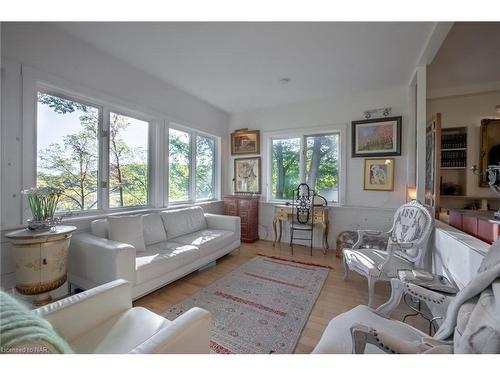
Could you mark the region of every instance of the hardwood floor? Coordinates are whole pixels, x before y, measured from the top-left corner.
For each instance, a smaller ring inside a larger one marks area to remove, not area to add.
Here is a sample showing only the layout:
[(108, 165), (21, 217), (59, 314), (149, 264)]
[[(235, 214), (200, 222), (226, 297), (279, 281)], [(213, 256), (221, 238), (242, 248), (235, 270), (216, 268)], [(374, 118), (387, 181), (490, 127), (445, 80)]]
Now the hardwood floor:
[[(351, 271), (348, 281), (342, 281), (343, 269), (341, 260), (335, 257), (335, 251), (332, 249), (324, 256), (321, 249), (314, 249), (312, 258), (307, 247), (294, 245), (294, 256), (292, 256), (288, 245), (283, 243), (274, 249), (271, 241), (258, 241), (251, 244), (242, 244), (241, 249), (218, 260), (216, 266), (202, 271), (197, 271), (150, 294), (134, 302), (134, 306), (142, 306), (160, 314), (171, 306), (179, 302), (235, 269), (260, 253), (332, 266), (334, 270), (331, 270), (313, 309), (294, 353), (310, 353), (318, 342), (326, 326), (332, 318), (360, 304), (366, 304), (368, 299), (366, 279)], [(374, 302), (376, 306), (385, 302), (390, 296), (390, 285), (386, 283), (377, 283)], [(420, 317), (409, 317), (406, 322), (427, 333), (428, 326), (425, 320)], [(402, 302), (393, 315), (393, 319), (400, 319), (411, 310)]]

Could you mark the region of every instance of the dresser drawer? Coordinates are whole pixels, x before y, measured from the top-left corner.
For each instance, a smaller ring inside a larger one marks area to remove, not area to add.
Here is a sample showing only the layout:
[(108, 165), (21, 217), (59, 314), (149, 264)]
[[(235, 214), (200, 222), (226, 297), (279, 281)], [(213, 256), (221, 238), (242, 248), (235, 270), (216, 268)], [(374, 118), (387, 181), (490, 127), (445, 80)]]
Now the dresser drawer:
[(324, 219), (323, 221), (323, 216), (321, 213), (320, 215), (316, 214), (314, 216), (314, 223), (323, 223)]

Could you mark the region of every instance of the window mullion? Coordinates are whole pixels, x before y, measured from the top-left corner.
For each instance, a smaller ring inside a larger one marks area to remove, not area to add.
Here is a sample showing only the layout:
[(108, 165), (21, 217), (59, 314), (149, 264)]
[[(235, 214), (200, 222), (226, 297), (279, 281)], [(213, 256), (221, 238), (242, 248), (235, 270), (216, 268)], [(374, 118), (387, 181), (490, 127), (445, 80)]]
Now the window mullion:
[(194, 202), (195, 200), (196, 202), (196, 142), (197, 134), (193, 132), (191, 134), (191, 141), (190, 146), (191, 144), (190, 171), (190, 201)]
[(98, 155), (99, 163), (98, 194), (100, 204), (99, 205), (101, 209), (106, 210), (109, 208), (109, 109), (103, 106), (99, 121), (99, 141), (100, 145), (99, 149), (100, 155)]
[(169, 187), (170, 180), (169, 182), (170, 174), (170, 162), (169, 158), (170, 140), (169, 136), (170, 132), (170, 128), (168, 122), (165, 120), (163, 124), (164, 128), (164, 132), (163, 141), (164, 145), (163, 154), (163, 158), (165, 161), (163, 170), (165, 174), (163, 181), (164, 185), (163, 194), (163, 205), (168, 207), (170, 198), (169, 193), (170, 185)]

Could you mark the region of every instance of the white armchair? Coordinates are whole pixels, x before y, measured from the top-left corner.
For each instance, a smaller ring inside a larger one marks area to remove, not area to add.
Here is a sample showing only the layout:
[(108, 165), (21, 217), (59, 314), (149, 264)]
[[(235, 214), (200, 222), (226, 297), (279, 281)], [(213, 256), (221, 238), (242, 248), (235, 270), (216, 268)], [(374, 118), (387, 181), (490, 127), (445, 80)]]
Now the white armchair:
[(211, 316), (209, 312), (200, 308), (193, 308), (174, 320), (170, 321), (142, 307), (132, 307), (131, 286), (126, 280), (116, 280), (111, 282), (69, 297), (37, 309), (35, 313), (47, 319), (69, 344), (76, 353), (102, 353), (106, 354), (127, 353), (185, 353), (196, 354), (209, 353), (209, 332)]
[[(433, 228), (433, 218), (425, 207), (415, 200), (398, 208), (395, 215), (392, 228), (387, 232), (364, 230), (358, 230), (358, 240), (351, 249), (343, 248), (344, 280), (347, 279), (349, 270), (353, 270), (366, 277), (368, 281), (368, 290), (369, 296), (368, 305), (372, 306), (375, 283), (381, 280), (388, 281), (397, 276), (398, 269), (412, 269), (418, 267), (422, 267), (427, 249), (428, 240)], [(366, 241), (367, 237), (373, 238), (378, 237), (382, 240), (387, 240), (387, 246), (385, 250), (371, 248)]]
[[(500, 240), (497, 240), (490, 248), (475, 277), (454, 297), (448, 297), (415, 285), (402, 282), (398, 279), (391, 280), (392, 294), (389, 301), (375, 310), (363, 305), (358, 306), (332, 319), (312, 353), (344, 353), (400, 353), (404, 354), (423, 353), (500, 353)], [(390, 315), (398, 305), (404, 293), (415, 295), (426, 302), (432, 310), (445, 311), (445, 319), (436, 334), (432, 337), (403, 322), (389, 319)]]

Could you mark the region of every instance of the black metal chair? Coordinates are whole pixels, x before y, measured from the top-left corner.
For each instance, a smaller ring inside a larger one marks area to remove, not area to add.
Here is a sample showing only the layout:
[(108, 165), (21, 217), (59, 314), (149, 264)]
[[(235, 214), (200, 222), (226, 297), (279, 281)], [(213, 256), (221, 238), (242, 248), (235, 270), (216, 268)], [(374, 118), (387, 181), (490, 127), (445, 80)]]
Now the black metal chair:
[[(306, 183), (302, 183), (293, 191), (292, 210), (292, 221), (290, 227), (290, 245), (292, 254), (293, 256), (293, 240), (310, 241), (310, 251), (312, 257), (314, 220), (314, 199), (315, 195), (314, 190), (309, 187)], [(295, 237), (295, 231), (310, 233), (310, 237)]]

